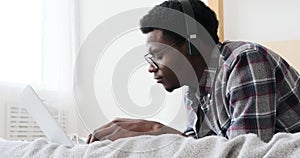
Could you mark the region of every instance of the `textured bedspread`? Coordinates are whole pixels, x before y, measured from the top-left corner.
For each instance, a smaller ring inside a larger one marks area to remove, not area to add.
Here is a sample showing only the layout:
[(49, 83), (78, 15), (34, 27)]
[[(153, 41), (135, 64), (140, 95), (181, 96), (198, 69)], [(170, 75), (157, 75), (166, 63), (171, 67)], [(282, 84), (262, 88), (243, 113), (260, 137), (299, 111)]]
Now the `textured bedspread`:
[(145, 158), (150, 157), (164, 157), (181, 157), (185, 158), (190, 157), (218, 157), (222, 158), (227, 157), (277, 157), (300, 157), (300, 134), (293, 134), (277, 133), (270, 142), (265, 143), (258, 139), (256, 135), (253, 134), (243, 135), (231, 140), (228, 140), (222, 137), (212, 136), (197, 140), (190, 138), (186, 138), (176, 135), (169, 134), (158, 136), (143, 136), (121, 139), (113, 142), (109, 141), (96, 142), (92, 144), (83, 144), (77, 145), (71, 148), (66, 146), (47, 142), (45, 139), (37, 139), (31, 142), (17, 141), (12, 141), (0, 140), (0, 157), (10, 158), (15, 157), (65, 157), (116, 157), (120, 158), (127, 157), (141, 157)]

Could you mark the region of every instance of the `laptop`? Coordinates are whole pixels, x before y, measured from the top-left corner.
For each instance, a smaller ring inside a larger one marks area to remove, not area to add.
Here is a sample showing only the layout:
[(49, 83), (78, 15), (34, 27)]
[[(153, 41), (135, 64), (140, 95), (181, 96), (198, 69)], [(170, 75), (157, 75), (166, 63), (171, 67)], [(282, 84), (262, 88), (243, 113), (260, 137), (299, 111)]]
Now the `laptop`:
[(74, 145), (67, 135), (65, 133), (58, 123), (50, 113), (47, 109), (45, 105), (37, 94), (34, 90), (29, 84), (23, 91), (21, 95), (20, 104), (22, 105), (26, 108), (28, 112), (36, 122), (47, 137), (50, 141), (50, 142), (57, 143), (62, 145), (66, 145), (71, 147), (75, 146)]

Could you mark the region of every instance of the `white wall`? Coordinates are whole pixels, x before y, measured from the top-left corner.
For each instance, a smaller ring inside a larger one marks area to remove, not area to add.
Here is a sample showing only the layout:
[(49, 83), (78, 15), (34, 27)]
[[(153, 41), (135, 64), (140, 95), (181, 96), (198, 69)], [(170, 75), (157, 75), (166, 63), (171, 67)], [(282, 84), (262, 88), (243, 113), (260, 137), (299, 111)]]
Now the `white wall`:
[(224, 0), (224, 32), (225, 40), (241, 40), (252, 41), (260, 43), (266, 46), (280, 55), (291, 65), (300, 71), (300, 65), (299, 61), (300, 55), (298, 52), (298, 46), (300, 38), (300, 10), (299, 8), (300, 4), (300, 0)]
[(262, 41), (270, 41), (289, 40), (300, 39), (300, 10), (299, 8), (300, 4), (300, 0), (224, 0), (224, 33), (225, 39), (230, 40), (239, 40)]
[[(80, 14), (79, 12), (80, 24), (79, 22), (80, 28), (80, 38), (81, 44), (86, 37), (95, 27), (106, 19), (121, 12), (136, 8), (145, 7), (152, 7), (157, 4), (159, 4), (165, 0), (133, 0), (119, 1), (97, 0), (79, 0), (79, 6)], [(203, 2), (207, 4), (207, 0), (203, 0)]]
[(282, 41), (266, 42), (260, 43), (263, 45), (269, 48), (279, 54), (291, 65), (299, 72), (300, 72), (300, 65), (299, 60), (300, 56), (299, 52), (300, 48), (300, 40), (290, 40), (286, 41)]
[[(79, 0), (79, 6), (80, 14), (79, 12), (80, 26), (80, 38), (81, 44), (83, 41), (90, 32), (98, 25), (105, 20), (116, 14), (132, 9), (143, 7), (151, 7), (156, 4), (158, 4), (163, 1), (161, 0), (142, 0), (144, 1), (138, 0), (118, 1), (96, 0)], [(121, 20), (119, 24), (122, 24)], [(125, 18), (124, 21), (122, 22), (125, 22)]]

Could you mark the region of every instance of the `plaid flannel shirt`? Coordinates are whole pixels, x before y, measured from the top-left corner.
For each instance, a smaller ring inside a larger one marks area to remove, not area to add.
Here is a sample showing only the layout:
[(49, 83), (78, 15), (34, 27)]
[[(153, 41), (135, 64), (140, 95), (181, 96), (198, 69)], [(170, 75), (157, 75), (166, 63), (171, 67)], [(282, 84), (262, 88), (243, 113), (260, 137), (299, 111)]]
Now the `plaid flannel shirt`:
[(270, 50), (262, 46), (255, 43), (245, 42), (231, 42), (227, 41), (218, 45), (220, 52), (218, 70), (216, 71), (207, 69), (205, 70), (199, 83), (199, 89), (190, 87), (184, 98), (188, 114), (188, 122), (185, 134), (196, 138), (200, 138), (208, 135), (215, 134), (223, 136), (230, 139), (242, 134), (252, 133), (256, 134), (264, 141), (269, 141), (276, 132), (290, 132), (292, 133), (300, 131), (300, 90), (299, 75), (295, 69), (290, 66), (287, 62), (278, 55)]

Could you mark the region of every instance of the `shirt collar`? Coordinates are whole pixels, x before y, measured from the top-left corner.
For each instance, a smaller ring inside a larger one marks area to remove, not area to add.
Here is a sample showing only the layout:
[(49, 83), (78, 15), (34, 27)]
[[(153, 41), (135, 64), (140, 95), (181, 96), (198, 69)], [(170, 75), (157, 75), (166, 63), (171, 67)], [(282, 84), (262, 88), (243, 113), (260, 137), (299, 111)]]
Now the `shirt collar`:
[(223, 53), (221, 52), (223, 49), (223, 43), (221, 43), (219, 42), (211, 54), (210, 59), (210, 64), (206, 64), (208, 65), (204, 70), (201, 76), (199, 83), (199, 89), (197, 89), (193, 87), (189, 87), (188, 93), (191, 95), (195, 95), (198, 100), (201, 97), (206, 96), (211, 93), (212, 85), (213, 87), (214, 78), (216, 74), (217, 68), (219, 67), (218, 62), (219, 64), (220, 55)]

